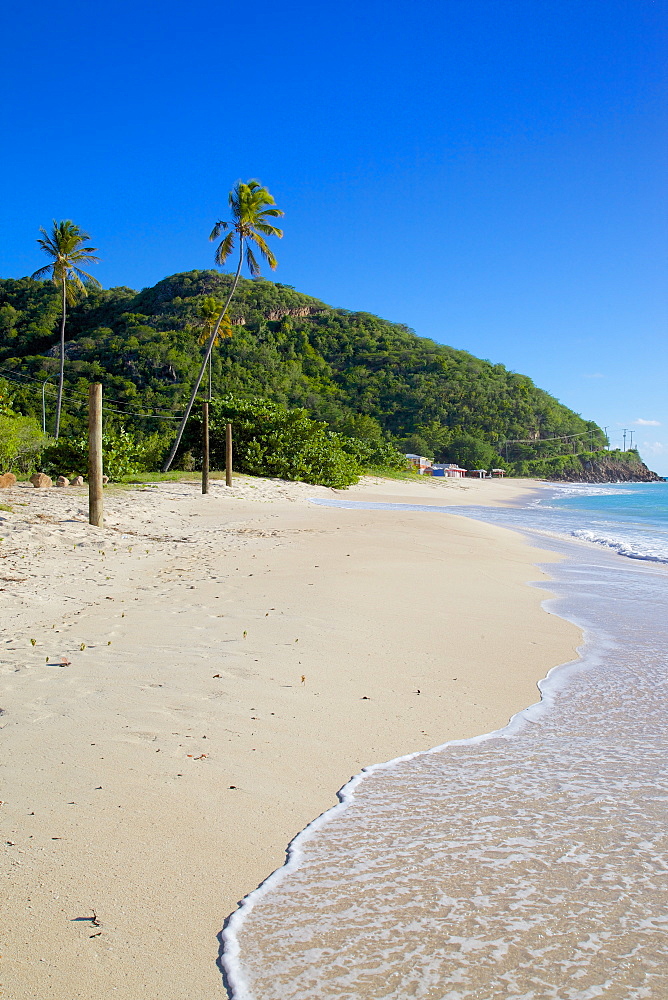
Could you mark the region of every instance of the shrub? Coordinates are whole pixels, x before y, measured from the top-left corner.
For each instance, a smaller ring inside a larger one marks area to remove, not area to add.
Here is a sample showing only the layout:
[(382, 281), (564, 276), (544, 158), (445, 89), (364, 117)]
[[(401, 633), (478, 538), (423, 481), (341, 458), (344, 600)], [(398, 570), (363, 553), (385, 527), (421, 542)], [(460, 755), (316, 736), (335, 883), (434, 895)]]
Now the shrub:
[(48, 438), (42, 432), (38, 422), (35, 418), (16, 415), (6, 412), (0, 414), (0, 471), (12, 471), (16, 473), (28, 473), (34, 464), (36, 455), (40, 452)]
[[(144, 470), (147, 466), (154, 464), (151, 460), (151, 441), (140, 443), (129, 433), (122, 428), (116, 429), (112, 428), (104, 431), (102, 436), (103, 458), (103, 470), (110, 480), (117, 481), (128, 475)], [(44, 450), (42, 456), (42, 470), (51, 475), (86, 475), (88, 466), (88, 438), (86, 434), (73, 438), (63, 438)]]
[(360, 467), (365, 470), (377, 468), (400, 470), (405, 471), (407, 462), (404, 455), (399, 453), (397, 449), (385, 439), (363, 439), (341, 435), (340, 439), (342, 447), (346, 453), (352, 456)]
[[(357, 481), (361, 470), (357, 460), (345, 450), (343, 437), (327, 429), (327, 424), (311, 420), (304, 409), (291, 409), (265, 401), (251, 402), (228, 396), (210, 403), (210, 459), (212, 467), (223, 468), (225, 463), (225, 426), (227, 421), (232, 421), (234, 440), (234, 469), (258, 476), (270, 476), (339, 488), (343, 488)], [(197, 456), (197, 465), (201, 468), (201, 417), (199, 413), (189, 427), (182, 444), (181, 463), (189, 452)]]

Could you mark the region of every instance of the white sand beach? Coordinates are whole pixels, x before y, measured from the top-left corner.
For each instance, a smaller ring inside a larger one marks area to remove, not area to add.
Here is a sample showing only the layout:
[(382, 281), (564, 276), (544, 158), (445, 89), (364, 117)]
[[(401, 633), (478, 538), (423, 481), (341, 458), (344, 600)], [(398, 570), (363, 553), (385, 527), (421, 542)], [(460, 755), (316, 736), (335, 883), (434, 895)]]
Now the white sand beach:
[[(10, 1000), (205, 1000), (225, 994), (217, 964), (218, 934), (237, 901), (283, 862), (286, 844), (301, 828), (336, 801), (336, 790), (365, 765), (504, 726), (510, 715), (537, 700), (536, 682), (554, 665), (574, 658), (580, 630), (540, 608), (550, 584), (534, 564), (556, 558), (532, 548), (513, 532), (441, 513), (333, 509), (308, 503), (312, 496), (443, 504), (507, 503), (542, 484), (525, 481), (397, 481), (368, 479), (344, 492), (301, 484), (236, 477), (232, 489), (215, 480), (204, 498), (196, 481), (107, 489), (105, 528), (88, 526), (86, 488), (38, 490), (25, 483), (0, 492), (0, 550), (0, 604), (3, 634), (0, 658), (1, 818), (4, 885), (0, 906), (4, 940), (0, 965), (0, 997)], [(526, 585), (544, 577), (545, 590)]]

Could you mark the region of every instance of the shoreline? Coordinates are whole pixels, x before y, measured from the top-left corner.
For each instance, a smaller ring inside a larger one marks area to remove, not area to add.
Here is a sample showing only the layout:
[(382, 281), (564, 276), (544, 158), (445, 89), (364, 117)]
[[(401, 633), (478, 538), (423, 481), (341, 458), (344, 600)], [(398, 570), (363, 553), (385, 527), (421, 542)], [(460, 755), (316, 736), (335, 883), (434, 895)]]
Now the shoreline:
[[(203, 498), (192, 483), (107, 493), (109, 528), (93, 529), (76, 518), (74, 491), (12, 491), (12, 502), (31, 504), (14, 522), (14, 539), (43, 550), (41, 571), (50, 568), (48, 594), (32, 583), (8, 599), (14, 639), (3, 655), (3, 733), (14, 762), (7, 770), (2, 815), (15, 898), (6, 907), (10, 931), (3, 985), (14, 998), (114, 996), (116, 983), (135, 998), (200, 999), (209, 990), (225, 996), (215, 962), (218, 933), (237, 902), (283, 863), (289, 840), (336, 801), (335, 792), (365, 766), (499, 728), (536, 698), (536, 684), (552, 666), (572, 660), (581, 631), (539, 607), (548, 594), (527, 582), (550, 582), (535, 566), (558, 558), (528, 544), (512, 531), (445, 514), (379, 518), (377, 512), (338, 510), (305, 503), (313, 495), (405, 501), (408, 495), (442, 503), (506, 503), (545, 484), (475, 482), (459, 485), (371, 480), (345, 491), (244, 479)], [(49, 650), (72, 661), (68, 667), (45, 666)], [(100, 936), (87, 918), (94, 908), (101, 922)], [(36, 928), (42, 937), (38, 956), (33, 948)]]
[[(270, 877), (226, 923), (223, 960), (234, 1000), (280, 996), (336, 996), (343, 982), (355, 997), (378, 997), (389, 980), (397, 997), (420, 983), (456, 983), (466, 991), (502, 993), (509, 980), (521, 993), (542, 985), (557, 996), (570, 984), (576, 968), (584, 989), (597, 989), (603, 980), (624, 995), (640, 981), (662, 989), (661, 884), (666, 802), (651, 793), (660, 786), (665, 711), (657, 694), (665, 673), (665, 626), (653, 616), (665, 601), (665, 572), (661, 567), (618, 560), (612, 553), (595, 548), (588, 559), (566, 534), (553, 540), (564, 560), (551, 569), (557, 593), (546, 605), (584, 631), (579, 659), (554, 667), (540, 684), (541, 701), (519, 713), (504, 729), (377, 765), (350, 782), (338, 795), (345, 804), (313, 822), (293, 843), (296, 861)], [(618, 960), (633, 949), (637, 959), (631, 978)], [(632, 908), (619, 887), (637, 885)], [(601, 932), (601, 948), (590, 949), (591, 935)], [(308, 961), (314, 950), (326, 957), (323, 964)], [(629, 837), (628, 816), (636, 816), (638, 825)], [(601, 884), (610, 886), (607, 898), (601, 896)]]

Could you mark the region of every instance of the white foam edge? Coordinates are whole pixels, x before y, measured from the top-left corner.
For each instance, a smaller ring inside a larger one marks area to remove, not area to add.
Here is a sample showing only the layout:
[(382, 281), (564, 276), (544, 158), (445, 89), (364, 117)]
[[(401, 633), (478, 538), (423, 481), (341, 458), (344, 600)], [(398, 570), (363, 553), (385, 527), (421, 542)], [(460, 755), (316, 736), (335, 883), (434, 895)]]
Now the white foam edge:
[[(604, 648), (615, 645), (613, 640), (570, 617), (559, 615), (583, 630), (583, 643), (575, 649), (579, 658), (553, 666), (537, 684), (540, 697), (538, 701), (514, 714), (503, 728), (470, 738), (447, 741), (432, 748), (399, 756), (388, 761), (369, 765), (355, 775), (337, 792), (338, 802), (313, 820), (291, 840), (286, 849), (286, 862), (240, 901), (238, 908), (228, 919), (220, 937), (223, 947), (220, 961), (230, 988), (232, 1000), (256, 1000), (242, 970), (238, 934), (253, 910), (256, 903), (273, 890), (278, 883), (298, 869), (303, 859), (303, 846), (328, 823), (347, 809), (354, 800), (357, 787), (363, 780), (377, 771), (391, 768), (419, 757), (436, 754), (454, 746), (474, 745), (496, 738), (510, 739), (528, 723), (533, 725), (539, 717), (551, 709), (559, 692), (566, 688), (572, 675), (584, 669), (590, 669), (599, 662)], [(548, 614), (557, 614), (547, 607), (562, 599), (551, 597), (541, 602), (541, 606)], [(535, 581), (532, 585), (544, 588), (544, 581)]]
[(668, 563), (668, 553), (654, 550), (642, 551), (638, 540), (628, 536), (605, 534), (601, 531), (596, 532), (590, 529), (574, 529), (569, 533), (572, 537), (589, 543), (611, 549), (621, 556), (632, 559), (663, 564)]

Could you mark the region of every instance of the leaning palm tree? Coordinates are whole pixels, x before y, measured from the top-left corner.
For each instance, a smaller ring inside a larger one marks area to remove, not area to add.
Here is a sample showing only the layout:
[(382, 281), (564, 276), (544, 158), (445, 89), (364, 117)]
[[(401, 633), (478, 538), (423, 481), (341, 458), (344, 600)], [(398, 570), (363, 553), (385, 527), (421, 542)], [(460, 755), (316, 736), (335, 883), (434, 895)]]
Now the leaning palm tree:
[(258, 180), (250, 180), (246, 183), (239, 181), (228, 196), (233, 221), (217, 221), (209, 237), (213, 241), (219, 238), (222, 233), (226, 234), (216, 249), (215, 263), (222, 267), (229, 257), (238, 241), (239, 256), (237, 269), (226, 301), (207, 343), (204, 359), (179, 428), (175, 442), (163, 467), (163, 472), (168, 471), (178, 448), (215, 341), (237, 286), (243, 264), (245, 259), (252, 278), (260, 276), (260, 269), (255, 253), (256, 249), (273, 270), (278, 264), (265, 239), (266, 235), (282, 238), (283, 232), (268, 220), (282, 216), (283, 211), (275, 207), (275, 201), (267, 189), (261, 186)]
[[(198, 343), (202, 345), (207, 344), (220, 313), (222, 303), (213, 296), (206, 296), (200, 307), (199, 314), (203, 328)], [(214, 340), (214, 347), (216, 342), (233, 336), (232, 325), (228, 315), (224, 314), (222, 321), (218, 326), (217, 336)], [(212, 352), (209, 356), (208, 369), (208, 395), (209, 403), (212, 399)]]
[(84, 245), (90, 238), (89, 234), (83, 231), (70, 220), (64, 220), (58, 223), (54, 219), (51, 233), (40, 227), (43, 238), (38, 238), (37, 243), (50, 259), (50, 263), (32, 273), (32, 278), (38, 280), (50, 275), (53, 283), (61, 287), (62, 299), (62, 311), (60, 329), (60, 368), (56, 412), (54, 437), (58, 440), (60, 425), (64, 376), (66, 311), (68, 304), (73, 305), (78, 295), (87, 295), (86, 285), (100, 287), (100, 283), (92, 276), (80, 268), (79, 264), (99, 262), (99, 258), (94, 255), (96, 248)]

